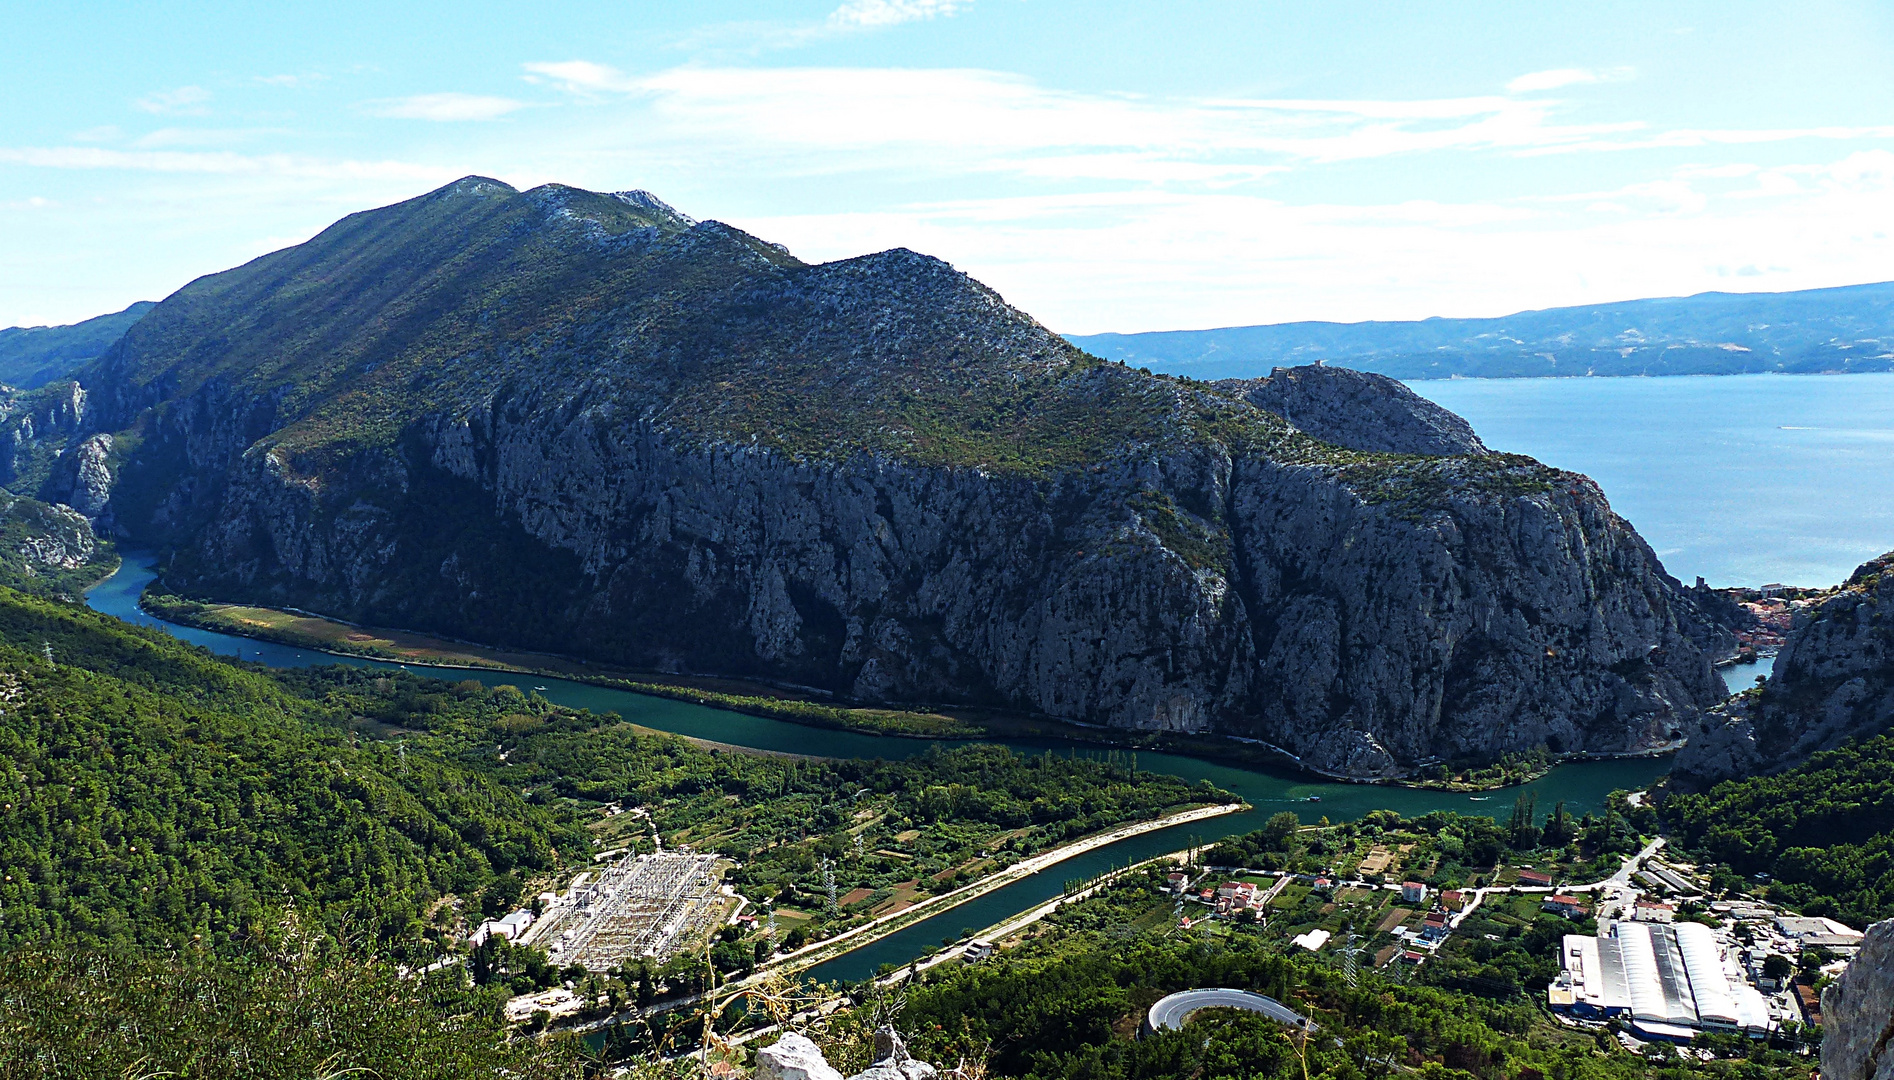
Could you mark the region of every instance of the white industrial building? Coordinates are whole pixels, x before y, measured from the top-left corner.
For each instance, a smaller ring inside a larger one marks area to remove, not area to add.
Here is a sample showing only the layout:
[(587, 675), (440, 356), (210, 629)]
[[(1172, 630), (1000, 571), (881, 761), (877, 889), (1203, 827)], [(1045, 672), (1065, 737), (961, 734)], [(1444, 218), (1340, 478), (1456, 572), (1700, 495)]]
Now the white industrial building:
[(1621, 921), (1602, 925), (1597, 936), (1568, 935), (1564, 938), (1562, 971), (1547, 993), (1553, 1009), (1588, 1018), (1624, 1017), (1644, 1037), (1679, 1042), (1691, 1040), (1698, 1031), (1744, 1032), (1759, 1038), (1773, 1028), (1766, 999), (1725, 962), (1713, 930), (1698, 923), (1665, 924)]

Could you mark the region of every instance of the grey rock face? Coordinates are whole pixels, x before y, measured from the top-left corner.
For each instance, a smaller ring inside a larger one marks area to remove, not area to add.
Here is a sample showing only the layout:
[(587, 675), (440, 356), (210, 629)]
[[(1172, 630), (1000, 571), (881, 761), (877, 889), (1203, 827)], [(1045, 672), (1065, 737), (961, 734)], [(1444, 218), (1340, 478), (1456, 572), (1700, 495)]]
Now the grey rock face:
[(87, 518), (69, 507), (55, 505), (47, 506), (16, 498), (7, 498), (0, 506), (0, 513), (12, 518), (25, 517), (31, 526), (21, 540), (17, 553), (24, 559), (25, 570), (72, 570), (88, 563), (99, 549), (99, 543)]
[[(1320, 769), (1356, 776), (1385, 776), (1427, 757), (1497, 750), (1632, 751), (1666, 744), (1722, 693), (1705, 655), (1690, 639), (1693, 611), (1647, 547), (1582, 476), (1530, 495), (1465, 493), (1418, 517), (1389, 502), (1372, 502), (1322, 469), (1202, 449), (1124, 459), (1040, 481), (861, 457), (837, 463), (797, 461), (764, 449), (689, 446), (607, 404), (528, 391), (434, 423), (410, 458), (360, 459), (344, 502), (300, 477), (271, 451), (241, 456), (215, 516), (178, 572), (241, 591), (292, 582), (279, 599), (372, 622), (443, 627), (470, 636), (514, 626), (522, 644), (584, 651), (645, 668), (764, 673), (874, 702), (978, 702), (1134, 730), (1218, 733), (1266, 739)], [(431, 502), (450, 485), (465, 504), (442, 511)], [(545, 575), (520, 585), (524, 566)]]
[(1222, 381), (1214, 385), (1290, 421), (1293, 425), (1321, 440), (1351, 449), (1426, 455), (1478, 454), (1488, 452), (1466, 420), (1418, 395), (1394, 379), (1371, 373), (1317, 364), (1297, 367), (1278, 367), (1265, 379)]
[(1859, 567), (1840, 590), (1825, 599), (1789, 635), (1761, 692), (1746, 694), (1709, 713), (1693, 732), (1672, 769), (1679, 787), (1703, 787), (1725, 778), (1780, 771), (1858, 735), (1878, 733), (1894, 725), (1894, 557), (1894, 552)]
[(98, 433), (85, 438), (61, 454), (43, 491), (49, 501), (68, 506), (94, 522), (103, 515), (110, 500), (114, 479), (108, 463), (113, 444), (113, 435), (106, 433)]
[(892, 1026), (884, 1025), (874, 1033), (875, 1059), (869, 1068), (853, 1076), (849, 1080), (935, 1080), (939, 1072), (932, 1064), (912, 1058), (901, 1036)]
[(0, 484), (15, 485), (24, 480), (36, 484), (47, 466), (61, 451), (71, 437), (82, 431), (88, 416), (88, 396), (78, 383), (67, 382), (24, 393), (0, 386)]
[(1821, 998), (1824, 1023), (1820, 1071), (1825, 1080), (1894, 1080), (1894, 919), (1874, 924), (1867, 931), (1860, 951), (1841, 976), (1824, 990)]
[(755, 1080), (843, 1080), (842, 1074), (828, 1063), (817, 1046), (805, 1036), (795, 1032), (787, 1032), (775, 1043), (758, 1051)]

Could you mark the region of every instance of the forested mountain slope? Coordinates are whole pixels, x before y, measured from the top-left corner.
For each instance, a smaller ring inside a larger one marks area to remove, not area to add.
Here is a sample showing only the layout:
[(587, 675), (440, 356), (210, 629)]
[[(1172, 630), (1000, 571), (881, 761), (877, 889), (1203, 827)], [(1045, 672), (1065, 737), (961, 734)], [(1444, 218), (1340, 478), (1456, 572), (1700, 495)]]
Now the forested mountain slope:
[(1529, 749), (1626, 750), (1664, 743), (1721, 694), (1702, 649), (1715, 634), (1590, 481), (1505, 454), (1421, 456), (1336, 447), (1233, 394), (1100, 361), (1067, 343), (949, 265), (902, 249), (819, 266), (718, 222), (695, 222), (643, 193), (607, 195), (550, 185), (525, 192), (472, 176), (414, 201), (350, 216), (312, 240), (180, 289), (78, 377), (90, 401), (74, 445), (115, 482), (105, 514), (142, 542), (168, 547), (171, 587), (606, 659), (630, 667), (767, 675), (862, 700), (978, 703), (1125, 728), (1219, 732), (1266, 739), (1332, 771), (1378, 776), (1425, 758)]
[(12, 327), (0, 329), (0, 384), (26, 389), (31, 389), (67, 377), (80, 366), (104, 353), (108, 347), (155, 305), (152, 301), (139, 301), (118, 312), (103, 315), (74, 324), (58, 326)]
[(1662, 815), (1683, 846), (1730, 866), (1741, 876), (1768, 875), (1770, 898), (1815, 915), (1824, 915), (1861, 927), (1874, 920), (1894, 917), (1894, 781), (1894, 735), (1881, 734), (1817, 754), (1783, 773), (1722, 782), (1704, 793), (1673, 795), (1662, 804)]
[(243, 670), (166, 636), (79, 608), (0, 590), (0, 947), (40, 941), (165, 945), (198, 938), (213, 943), (253, 935), (290, 905), (322, 923), (392, 939), (413, 933), (430, 903), (450, 892), (475, 898), (501, 874), (552, 868), (560, 845), (581, 858), (590, 856), (586, 836), (473, 772), (381, 743), (362, 743), (348, 733), (349, 714), (287, 691), (267, 674)]
[(1894, 282), (1783, 293), (1714, 293), (1522, 312), (1498, 318), (1342, 323), (1306, 322), (1186, 331), (1081, 335), (1069, 339), (1100, 356), (1162, 371), (1208, 379), (1257, 377), (1277, 365), (1304, 364), (1319, 360), (1399, 378), (1598, 376), (1894, 371)]

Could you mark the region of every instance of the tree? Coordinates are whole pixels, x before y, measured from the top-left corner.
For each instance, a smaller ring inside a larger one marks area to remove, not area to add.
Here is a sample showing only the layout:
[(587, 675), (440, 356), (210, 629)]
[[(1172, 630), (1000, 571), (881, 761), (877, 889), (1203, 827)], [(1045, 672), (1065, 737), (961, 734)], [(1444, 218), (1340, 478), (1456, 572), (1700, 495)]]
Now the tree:
[(1762, 972), (1765, 977), (1779, 982), (1789, 977), (1795, 970), (1795, 965), (1790, 959), (1779, 954), (1772, 953), (1763, 959)]
[(1288, 851), (1290, 846), (1289, 842), (1300, 827), (1300, 819), (1294, 812), (1284, 811), (1271, 816), (1261, 830), (1267, 849), (1274, 851)]

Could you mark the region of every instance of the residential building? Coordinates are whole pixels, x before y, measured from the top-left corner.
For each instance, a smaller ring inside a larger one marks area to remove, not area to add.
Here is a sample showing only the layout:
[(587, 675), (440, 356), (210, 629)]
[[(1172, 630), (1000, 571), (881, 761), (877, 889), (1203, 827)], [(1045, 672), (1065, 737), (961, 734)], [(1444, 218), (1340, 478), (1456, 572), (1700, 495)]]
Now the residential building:
[(1550, 887), (1553, 883), (1553, 877), (1549, 874), (1533, 870), (1521, 870), (1518, 874), (1518, 883), (1523, 886), (1536, 887)]
[(1542, 903), (1542, 910), (1574, 919), (1580, 919), (1589, 915), (1589, 908), (1581, 897), (1561, 894), (1553, 894)]
[(1405, 881), (1401, 886), (1400, 890), (1402, 901), (1406, 903), (1421, 903), (1425, 901), (1427, 896), (1427, 888), (1423, 883), (1412, 881)]
[(1637, 921), (1655, 923), (1673, 923), (1676, 911), (1672, 905), (1647, 899), (1640, 899), (1635, 902), (1632, 917)]

